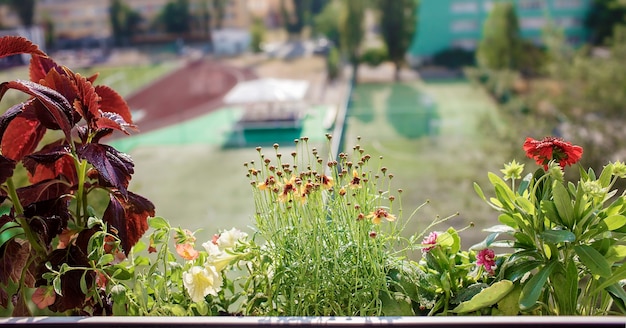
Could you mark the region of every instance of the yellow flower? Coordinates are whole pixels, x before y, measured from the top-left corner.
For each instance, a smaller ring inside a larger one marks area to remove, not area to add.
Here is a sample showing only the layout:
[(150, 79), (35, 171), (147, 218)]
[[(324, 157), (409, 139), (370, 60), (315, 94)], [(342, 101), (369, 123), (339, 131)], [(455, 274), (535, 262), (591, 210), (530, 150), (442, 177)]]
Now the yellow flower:
[(371, 219), (373, 224), (380, 224), (383, 218), (390, 222), (395, 221), (396, 217), (383, 208), (379, 208), (367, 214), (366, 218)]
[(514, 159), (513, 161), (507, 164), (505, 164), (504, 169), (501, 169), (501, 171), (504, 175), (504, 179), (505, 181), (511, 179), (520, 179), (522, 173), (524, 169), (524, 164), (517, 163)]
[(204, 300), (207, 295), (217, 296), (217, 292), (221, 291), (222, 279), (214, 267), (210, 266), (200, 267), (202, 266), (193, 266), (187, 271), (183, 273), (183, 284), (193, 302), (200, 302)]
[(322, 188), (327, 189), (329, 189), (333, 187), (334, 183), (333, 178), (329, 177), (325, 175), (322, 175), (320, 178), (321, 181), (320, 181)]

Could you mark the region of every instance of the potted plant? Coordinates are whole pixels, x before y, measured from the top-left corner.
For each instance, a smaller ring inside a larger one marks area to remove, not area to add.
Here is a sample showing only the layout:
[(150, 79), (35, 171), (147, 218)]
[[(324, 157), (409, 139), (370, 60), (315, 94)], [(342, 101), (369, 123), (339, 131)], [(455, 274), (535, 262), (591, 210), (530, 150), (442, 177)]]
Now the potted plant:
[[(532, 315), (535, 319), (491, 321), (499, 325), (564, 322), (536, 319), (546, 315), (594, 316), (624, 313), (626, 297), (621, 282), (626, 277), (624, 235), (626, 231), (626, 198), (613, 189), (617, 179), (626, 177), (626, 164), (619, 162), (609, 163), (599, 175), (581, 168), (579, 182), (565, 181), (563, 170), (579, 161), (583, 149), (557, 138), (527, 139), (522, 148), (541, 167), (524, 176), (524, 166), (514, 161), (505, 165), (501, 176), (488, 173), (493, 187), (491, 198), (476, 184), (475, 192), (500, 214), (500, 224), (488, 229), (485, 241), (462, 251), (459, 231), (452, 228), (434, 230), (453, 216), (435, 219), (421, 234), (407, 237), (400, 234), (421, 206), (404, 218), (400, 190), (391, 190), (393, 175), (380, 158), (373, 158), (357, 144), (350, 153), (324, 154), (309, 146), (307, 137), (295, 140), (297, 150), (283, 155), (278, 144), (268, 151), (257, 147), (258, 159), (244, 164), (255, 205), (253, 234), (234, 228), (217, 232), (211, 240), (197, 242), (194, 233), (155, 216), (154, 204), (127, 189), (134, 169), (130, 157), (101, 142), (102, 138), (118, 130), (125, 133), (134, 128), (128, 107), (122, 98), (110, 88), (93, 84), (97, 76), (85, 78), (57, 64), (28, 40), (18, 37), (0, 38), (0, 57), (24, 53), (31, 54), (30, 81), (3, 82), (0, 96), (12, 88), (30, 95), (28, 100), (11, 108), (0, 118), (0, 197), (12, 206), (0, 219), (0, 306), (11, 309), (12, 318), (1, 323), (18, 323), (27, 316), (116, 316), (111, 319), (44, 319), (41, 324), (112, 324), (161, 326), (175, 323), (193, 325), (268, 325), (289, 322), (308, 325), (361, 325), (367, 322), (395, 325), (437, 324), (432, 319), (420, 320), (421, 316), (504, 316)], [(486, 321), (443, 319), (450, 326), (481, 324)], [(597, 325), (600, 320), (575, 320), (567, 323), (576, 326)], [(231, 317), (227, 319), (187, 320), (172, 316)], [(608, 325), (625, 324), (619, 319), (601, 321)], [(418, 261), (409, 259), (410, 252), (422, 253)], [(150, 316), (169, 317), (156, 320), (136, 319)], [(25, 171), (29, 180), (15, 183)]]

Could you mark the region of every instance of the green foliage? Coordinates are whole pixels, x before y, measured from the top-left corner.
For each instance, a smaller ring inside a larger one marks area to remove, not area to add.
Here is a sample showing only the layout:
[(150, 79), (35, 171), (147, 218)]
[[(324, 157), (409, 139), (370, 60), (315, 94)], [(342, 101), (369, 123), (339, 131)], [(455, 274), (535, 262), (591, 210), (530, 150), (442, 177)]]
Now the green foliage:
[(594, 0), (591, 4), (590, 8), (586, 15), (584, 23), (586, 28), (590, 31), (590, 42), (595, 45), (603, 45), (611, 40), (609, 40), (613, 35), (615, 26), (626, 23), (626, 6), (620, 5), (619, 0)]
[(404, 63), (406, 53), (411, 44), (414, 40), (417, 24), (417, 11), (419, 4), (419, 0), (396, 0), (392, 1), (378, 0), (378, 8), (380, 15), (380, 26), (381, 34), (385, 43), (389, 59), (393, 62), (396, 67), (395, 79), (399, 80), (400, 65)]
[(338, 18), (342, 8), (340, 1), (330, 1), (325, 5), (323, 9), (319, 14), (314, 17), (313, 22), (313, 28), (315, 34), (319, 34), (325, 36), (329, 40), (333, 42), (333, 44), (338, 45), (340, 44), (339, 29), (339, 22)]
[(462, 49), (463, 48), (449, 48), (441, 51), (433, 55), (432, 62), (434, 65), (447, 67), (453, 69), (457, 69), (462, 68), (468, 66), (475, 66), (475, 55), (474, 51)]
[(109, 9), (110, 20), (114, 39), (117, 45), (125, 45), (138, 31), (138, 27), (142, 20), (140, 13), (134, 10), (121, 0), (112, 0)]
[(492, 9), (483, 26), (483, 33), (476, 53), (478, 64), (482, 67), (498, 70), (507, 69), (517, 70), (520, 66), (520, 59), (522, 55), (522, 42), (518, 20), (514, 5), (510, 2), (497, 2)]
[[(492, 173), (489, 178), (494, 188), (495, 197), (487, 199), (479, 186), (475, 186), (478, 195), (500, 213), (499, 219), (503, 226), (496, 226), (492, 233), (480, 246), (513, 248), (514, 252), (503, 261), (499, 277), (510, 280), (522, 286), (519, 302), (522, 313), (541, 315), (604, 315), (612, 313), (612, 301), (623, 302), (624, 293), (614, 293), (615, 288), (621, 290), (614, 277), (623, 277), (622, 271), (625, 255), (618, 251), (626, 241), (622, 232), (626, 223), (624, 204), (626, 200), (623, 195), (617, 196), (617, 190), (613, 188), (618, 179), (623, 178), (626, 166), (620, 162), (608, 164), (598, 177), (591, 168), (587, 171), (581, 170), (581, 178), (576, 184), (565, 181), (558, 165), (551, 163), (547, 171), (540, 169), (521, 178), (510, 177), (510, 183)], [(530, 279), (523, 278), (530, 273)], [(613, 282), (606, 282), (611, 277)]]
[(335, 47), (331, 47), (326, 57), (326, 67), (328, 79), (332, 81), (339, 77), (341, 73), (341, 60), (339, 50)]
[(182, 34), (189, 32), (190, 28), (190, 23), (189, 0), (170, 0), (163, 8), (157, 19), (159, 23), (163, 26), (164, 30), (169, 33)]
[(266, 30), (265, 31), (265, 26), (261, 18), (254, 18), (253, 23), (251, 27), (251, 48), (254, 53), (258, 53), (262, 51), (261, 46), (262, 45)]
[(386, 48), (383, 46), (381, 47), (369, 48), (365, 50), (361, 56), (360, 61), (361, 62), (373, 67), (378, 66), (390, 58)]
[(360, 47), (365, 34), (364, 29), (365, 4), (360, 0), (345, 0), (343, 3), (343, 7), (340, 13), (339, 18), (340, 43), (342, 51), (352, 65), (353, 71), (352, 81), (356, 83), (357, 77), (357, 73), (360, 55)]

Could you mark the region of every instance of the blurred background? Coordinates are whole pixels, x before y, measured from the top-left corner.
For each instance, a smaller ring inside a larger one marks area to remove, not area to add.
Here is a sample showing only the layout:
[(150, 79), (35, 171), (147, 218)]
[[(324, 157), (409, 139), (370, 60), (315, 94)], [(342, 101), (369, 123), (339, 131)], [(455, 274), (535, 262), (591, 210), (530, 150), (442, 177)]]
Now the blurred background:
[[(512, 159), (527, 164), (527, 172), (536, 169), (521, 150), (525, 137), (559, 136), (584, 147), (582, 165), (599, 169), (610, 160), (623, 160), (626, 149), (624, 121), (626, 97), (626, 2), (622, 0), (519, 0), (513, 1), (451, 0), (1, 0), (0, 5), (0, 35), (23, 35), (36, 43), (58, 62), (86, 75), (100, 73), (96, 84), (107, 84), (122, 94), (130, 105), (140, 131), (131, 136), (117, 136), (107, 142), (132, 156), (137, 166), (129, 189), (155, 202), (158, 214), (176, 225), (197, 231), (198, 240), (206, 240), (219, 230), (235, 227), (250, 231), (255, 206), (243, 163), (259, 160), (256, 146), (272, 156), (275, 142), (286, 155), (294, 149), (293, 139), (308, 136), (309, 145), (332, 157), (358, 144), (395, 174), (391, 194), (402, 188), (402, 218), (406, 221), (417, 206), (429, 201), (407, 224), (406, 235), (420, 233), (434, 218), (460, 213), (437, 229), (464, 228), (472, 222), (476, 225), (462, 233), (464, 247), (482, 240), (482, 228), (497, 224), (497, 215), (472, 190), (475, 181), (488, 191), (487, 171), (497, 172)], [(28, 78), (28, 57), (14, 56), (0, 60), (2, 81)], [(23, 97), (9, 93), (1, 100), (1, 112)], [(569, 178), (576, 178), (576, 168), (567, 170)], [(326, 142), (326, 133), (333, 134), (333, 143)]]

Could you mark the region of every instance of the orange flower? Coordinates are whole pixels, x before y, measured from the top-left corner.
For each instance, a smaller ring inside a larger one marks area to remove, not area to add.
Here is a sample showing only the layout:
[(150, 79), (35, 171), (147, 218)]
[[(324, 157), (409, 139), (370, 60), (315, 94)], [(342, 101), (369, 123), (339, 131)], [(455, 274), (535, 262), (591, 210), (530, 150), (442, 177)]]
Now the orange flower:
[(184, 259), (187, 260), (194, 260), (199, 256), (199, 252), (198, 251), (194, 249), (194, 245), (189, 243), (183, 243), (181, 244), (176, 244), (175, 248), (177, 253)]
[(355, 170), (353, 170), (353, 177), (349, 185), (352, 189), (360, 188), (362, 187), (360, 183), (361, 180), (357, 171)]
[(285, 182), (283, 186), (281, 194), (279, 196), (279, 201), (283, 202), (287, 200), (292, 193), (297, 192), (296, 179), (296, 177), (292, 175), (292, 176), (289, 180), (285, 179), (284, 180)]
[(372, 220), (372, 223), (376, 224), (380, 224), (383, 218), (390, 222), (395, 221), (396, 217), (383, 208), (379, 208), (371, 212), (367, 215), (367, 218)]
[(269, 187), (274, 185), (276, 182), (274, 176), (269, 176), (269, 177), (265, 179), (265, 181), (257, 185), (260, 190), (265, 190)]
[(332, 178), (325, 175), (323, 175), (320, 177), (320, 181), (322, 188), (327, 189), (333, 188), (334, 182)]
[(544, 170), (548, 170), (548, 163), (553, 160), (559, 163), (562, 169), (567, 165), (572, 165), (579, 161), (583, 152), (583, 148), (565, 141), (563, 139), (554, 137), (546, 137), (541, 140), (536, 140), (530, 137), (528, 137), (524, 143), (523, 148), (526, 153), (527, 157), (534, 159), (538, 165), (542, 165)]

